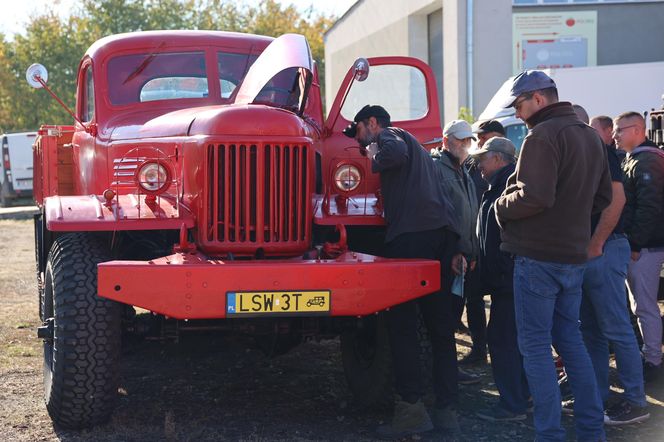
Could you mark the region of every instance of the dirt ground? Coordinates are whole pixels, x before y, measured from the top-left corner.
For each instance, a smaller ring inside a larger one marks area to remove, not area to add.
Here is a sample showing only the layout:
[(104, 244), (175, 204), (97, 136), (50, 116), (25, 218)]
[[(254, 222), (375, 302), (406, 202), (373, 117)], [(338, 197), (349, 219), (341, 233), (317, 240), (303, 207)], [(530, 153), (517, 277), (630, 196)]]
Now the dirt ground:
[[(74, 432), (55, 428), (48, 417), (42, 398), (42, 364), (41, 343), (36, 337), (36, 328), (39, 324), (35, 278), (32, 222), (27, 220), (0, 220), (0, 256), (4, 257), (0, 272), (0, 439), (15, 441), (198, 441), (209, 440), (274, 441), (372, 441), (375, 425), (387, 417), (385, 413), (357, 410), (346, 386), (341, 364), (338, 340), (307, 343), (280, 357), (269, 359), (239, 338), (183, 339), (178, 345), (142, 340), (124, 348), (118, 406), (109, 424), (88, 431)], [(456, 439), (444, 434), (430, 433), (411, 440), (509, 441), (534, 440), (532, 417), (522, 423), (491, 424), (476, 418), (473, 412), (493, 403), (497, 394), (488, 365), (470, 370), (483, 376), (481, 385), (461, 387), (459, 409), (462, 432)], [(634, 426), (607, 429), (608, 439), (614, 441), (664, 441), (664, 381), (646, 387), (652, 416), (648, 422)], [(468, 336), (458, 334), (459, 354), (468, 352)], [(569, 436), (573, 438), (573, 419), (563, 417)]]

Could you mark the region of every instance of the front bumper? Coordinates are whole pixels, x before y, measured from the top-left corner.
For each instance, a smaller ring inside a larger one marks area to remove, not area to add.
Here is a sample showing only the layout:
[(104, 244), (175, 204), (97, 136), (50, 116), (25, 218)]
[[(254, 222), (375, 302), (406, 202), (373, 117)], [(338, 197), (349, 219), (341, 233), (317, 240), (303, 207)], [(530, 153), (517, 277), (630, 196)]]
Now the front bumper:
[(419, 259), (389, 259), (351, 252), (347, 252), (332, 260), (306, 260), (300, 259), (241, 261), (210, 260), (200, 253), (179, 253), (149, 261), (110, 261), (98, 265), (98, 292), (99, 296), (142, 308), (177, 319), (205, 319), (226, 317), (226, 296), (228, 292), (251, 291), (331, 290), (330, 316), (364, 316), (440, 290), (440, 265), (438, 261)]

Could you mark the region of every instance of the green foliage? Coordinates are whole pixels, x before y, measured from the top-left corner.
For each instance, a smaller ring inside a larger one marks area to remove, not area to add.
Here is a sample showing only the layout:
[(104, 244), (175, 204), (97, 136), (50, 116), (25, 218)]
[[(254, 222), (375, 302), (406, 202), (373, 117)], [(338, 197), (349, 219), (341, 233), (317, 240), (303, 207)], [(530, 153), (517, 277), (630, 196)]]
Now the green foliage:
[(459, 110), (458, 117), (456, 118), (464, 120), (471, 124), (475, 123), (475, 119), (470, 109), (465, 107), (461, 107)]
[(77, 68), (83, 54), (92, 43), (102, 37), (123, 32), (164, 29), (197, 29), (235, 31), (276, 37), (285, 33), (299, 33), (305, 35), (311, 47), (313, 58), (317, 61), (321, 83), (324, 88), (324, 57), (323, 34), (334, 23), (335, 17), (315, 14), (312, 10), (301, 13), (293, 6), (282, 6), (274, 0), (263, 0), (254, 8), (241, 3), (222, 0), (81, 0), (68, 19), (62, 19), (51, 9), (29, 19), (24, 35), (17, 35), (11, 42), (0, 32), (0, 131), (36, 130), (40, 124), (72, 124), (71, 116), (45, 91), (30, 88), (25, 81), (25, 71), (30, 64), (38, 62), (46, 66), (49, 72), (49, 85), (68, 106), (74, 107)]

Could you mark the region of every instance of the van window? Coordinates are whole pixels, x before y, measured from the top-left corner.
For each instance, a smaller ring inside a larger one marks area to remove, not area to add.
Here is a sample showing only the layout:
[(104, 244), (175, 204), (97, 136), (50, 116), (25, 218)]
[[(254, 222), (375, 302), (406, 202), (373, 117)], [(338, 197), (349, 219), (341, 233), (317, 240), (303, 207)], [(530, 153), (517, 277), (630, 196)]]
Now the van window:
[(519, 153), (521, 148), (524, 139), (528, 132), (526, 125), (522, 123), (505, 126), (506, 137), (511, 140)]
[(356, 113), (366, 104), (379, 105), (383, 106), (389, 113), (392, 121), (406, 121), (419, 119), (425, 117), (429, 111), (428, 106), (426, 80), (423, 72), (413, 66), (397, 65), (380, 65), (372, 66), (368, 78), (362, 82), (354, 82), (350, 90), (341, 112), (342, 116), (346, 119), (352, 121)]

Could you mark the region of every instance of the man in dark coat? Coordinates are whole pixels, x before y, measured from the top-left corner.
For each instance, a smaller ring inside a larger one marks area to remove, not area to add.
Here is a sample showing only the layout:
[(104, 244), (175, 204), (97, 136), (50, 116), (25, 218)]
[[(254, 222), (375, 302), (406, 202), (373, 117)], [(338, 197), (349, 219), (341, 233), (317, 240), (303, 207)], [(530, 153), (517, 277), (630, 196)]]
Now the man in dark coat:
[(479, 149), (471, 154), (477, 160), (482, 176), (489, 184), (488, 190), (483, 194), (477, 226), (480, 250), (479, 259), (479, 269), (484, 291), (491, 294), (491, 310), (487, 333), (487, 337), (494, 380), (500, 395), (498, 404), (491, 408), (477, 413), (480, 418), (492, 421), (513, 421), (526, 419), (526, 410), (528, 406), (529, 391), (521, 354), (518, 349), (514, 305), (513, 282), (513, 271), (514, 263), (511, 255), (500, 250), (500, 232), (495, 215), (495, 202), (505, 189), (507, 179), (515, 170), (516, 148), (509, 139), (501, 137), (492, 137)]
[[(398, 395), (391, 423), (378, 427), (380, 437), (397, 438), (428, 431), (436, 427), (449, 431), (459, 430), (454, 405), (457, 398), (457, 371), (454, 332), (455, 318), (455, 297), (451, 292), (450, 272), (453, 256), (458, 255), (458, 235), (453, 226), (450, 204), (437, 180), (435, 165), (429, 154), (409, 132), (392, 126), (388, 112), (380, 106), (367, 105), (358, 112), (351, 124), (344, 130), (344, 134), (356, 139), (371, 160), (372, 172), (379, 173), (387, 226), (385, 256), (392, 258), (424, 258), (440, 260), (443, 274), (441, 291), (392, 307), (387, 314), (387, 324), (392, 356), (396, 391)], [(433, 413), (433, 422), (422, 400), (424, 389), (417, 328), (417, 310), (418, 304), (432, 344), (434, 392), (436, 397)]]

